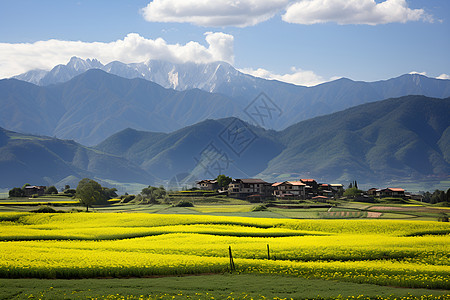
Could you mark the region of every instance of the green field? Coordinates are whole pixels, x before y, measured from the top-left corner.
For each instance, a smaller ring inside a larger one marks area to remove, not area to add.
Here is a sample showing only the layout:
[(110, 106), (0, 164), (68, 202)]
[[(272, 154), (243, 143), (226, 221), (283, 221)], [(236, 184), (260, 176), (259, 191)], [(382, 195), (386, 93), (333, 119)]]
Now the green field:
[[(0, 279), (1, 299), (7, 300), (12, 299), (140, 299), (270, 299), (311, 299), (318, 298), (339, 299), (366, 299), (370, 298), (406, 300), (419, 299), (446, 299), (448, 292), (444, 291), (387, 287), (369, 284), (359, 284), (348, 282), (329, 281), (291, 277), (282, 277), (274, 275), (238, 274), (214, 274), (208, 275), (168, 277), (113, 279), (91, 279), (65, 280), (51, 279), (47, 280), (31, 279)], [(435, 295), (432, 297), (423, 297), (431, 294)]]
[[(450, 216), (450, 209), (446, 207), (439, 207), (411, 200), (407, 200), (402, 203), (367, 203), (343, 201), (335, 201), (331, 204), (320, 204), (329, 206), (317, 208), (317, 203), (292, 201), (292, 204), (274, 203), (262, 211), (254, 211), (254, 207), (261, 206), (261, 202), (253, 204), (246, 201), (222, 196), (204, 197), (187, 197), (183, 198), (180, 192), (179, 196), (171, 198), (171, 203), (147, 205), (128, 203), (112, 202), (108, 205), (94, 206), (92, 210), (98, 212), (131, 212), (173, 214), (185, 214), (252, 217), (305, 219), (402, 219), (435, 221), (442, 215)], [(48, 195), (36, 198), (24, 198), (0, 199), (0, 212), (25, 212), (35, 210), (40, 206), (50, 206), (59, 211), (83, 210), (84, 208), (78, 204), (77, 200), (63, 195)], [(185, 200), (193, 203), (195, 207), (176, 207), (176, 203)]]

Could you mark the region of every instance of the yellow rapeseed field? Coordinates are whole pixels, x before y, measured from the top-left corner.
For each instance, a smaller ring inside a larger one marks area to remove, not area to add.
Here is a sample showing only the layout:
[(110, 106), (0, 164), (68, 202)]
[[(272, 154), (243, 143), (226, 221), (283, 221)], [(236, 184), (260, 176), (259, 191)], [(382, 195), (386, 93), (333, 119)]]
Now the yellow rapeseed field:
[(450, 227), (448, 223), (417, 221), (363, 220), (302, 220), (184, 215), (72, 213), (57, 214), (0, 213), (0, 277), (7, 278), (33, 277), (38, 278), (66, 278), (111, 277), (213, 273), (230, 271), (229, 246), (232, 250), (236, 272), (262, 273), (349, 281), (408, 287), (441, 288), (450, 289)]

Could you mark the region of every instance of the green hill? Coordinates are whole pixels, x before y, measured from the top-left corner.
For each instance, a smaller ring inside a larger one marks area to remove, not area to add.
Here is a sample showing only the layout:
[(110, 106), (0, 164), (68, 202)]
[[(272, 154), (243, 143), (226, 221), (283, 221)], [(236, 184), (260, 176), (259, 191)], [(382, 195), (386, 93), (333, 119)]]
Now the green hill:
[(144, 171), (134, 164), (121, 157), (104, 153), (81, 145), (71, 140), (61, 140), (49, 137), (20, 134), (0, 128), (0, 170), (0, 188), (10, 188), (16, 186), (21, 186), (25, 183), (48, 185), (54, 185), (62, 182), (76, 185), (80, 179), (86, 177), (117, 181), (118, 182), (137, 182), (147, 184), (155, 182), (155, 178)]
[(447, 177), (450, 173), (449, 146), (450, 117), (450, 99), (435, 99), (422, 96), (406, 96), (362, 105), (329, 115), (301, 122), (290, 127), (281, 132), (281, 140), (286, 147), (280, 155), (271, 160), (268, 167), (260, 176), (273, 177), (286, 173), (299, 173), (303, 176), (310, 176), (327, 180), (348, 181), (355, 177), (366, 182), (384, 182), (398, 178), (423, 178), (429, 176)]
[[(224, 172), (238, 177), (247, 177), (257, 174), (265, 169), (269, 160), (278, 155), (284, 147), (277, 140), (275, 132), (266, 130), (247, 124), (236, 118), (227, 118), (218, 120), (207, 120), (168, 134), (144, 132), (128, 129), (122, 131), (112, 136), (96, 146), (96, 149), (106, 152), (121, 155), (137, 164), (150, 173), (167, 180), (177, 175), (190, 173), (195, 178), (212, 177)], [(240, 131), (249, 142), (238, 144), (233, 138), (228, 136), (230, 130)]]

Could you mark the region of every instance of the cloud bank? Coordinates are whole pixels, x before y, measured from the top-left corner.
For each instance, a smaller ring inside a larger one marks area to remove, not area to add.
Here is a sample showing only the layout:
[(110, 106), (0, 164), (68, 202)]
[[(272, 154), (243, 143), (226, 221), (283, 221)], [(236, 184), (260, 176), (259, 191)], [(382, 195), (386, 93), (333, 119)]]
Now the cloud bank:
[(288, 4), (288, 0), (154, 0), (141, 10), (141, 12), (146, 20), (150, 22), (168, 22), (189, 23), (202, 26), (232, 26), (241, 27), (252, 26), (269, 19)]
[(252, 26), (265, 21), (271, 18), (278, 13), (283, 13), (282, 18), (284, 22), (308, 25), (320, 23), (355, 24), (362, 24), (373, 25), (413, 21), (425, 21), (432, 22), (433, 18), (422, 9), (413, 9), (409, 8), (406, 0), (386, 0), (382, 2), (370, 0), (261, 0), (154, 0), (140, 11), (148, 22), (166, 22), (189, 23), (201, 26), (211, 26), (215, 27), (232, 26), (241, 27)]
[(304, 86), (314, 86), (327, 81), (323, 77), (316, 74), (312, 71), (304, 70), (298, 68), (292, 67), (291, 69), (291, 73), (285, 74), (277, 74), (270, 71), (262, 68), (254, 69), (248, 68), (240, 69), (239, 71), (253, 76), (271, 80), (276, 80), (294, 84)]
[(405, 0), (388, 0), (378, 3), (373, 0), (304, 0), (289, 5), (285, 13), (281, 18), (288, 23), (307, 24), (305, 25), (333, 22), (341, 25), (348, 24), (361, 24), (374, 25), (392, 23), (404, 23), (410, 21), (418, 21), (420, 20), (432, 22), (432, 17), (425, 13), (424, 9), (410, 9)]
[(216, 61), (223, 61), (233, 64), (234, 60), (234, 53), (233, 49), (234, 39), (232, 35), (219, 32), (206, 32), (205, 37), (208, 47), (193, 41), (189, 42), (184, 45), (176, 44), (168, 44), (163, 38), (147, 39), (135, 33), (130, 33), (123, 39), (107, 43), (95, 42), (90, 43), (79, 41), (49, 40), (32, 43), (0, 43), (0, 78), (10, 77), (34, 69), (50, 69), (57, 64), (65, 64), (73, 55), (85, 59), (95, 57), (104, 64), (117, 60), (125, 63), (142, 62), (151, 59), (165, 60), (176, 63), (192, 62), (199, 63), (204, 63)]

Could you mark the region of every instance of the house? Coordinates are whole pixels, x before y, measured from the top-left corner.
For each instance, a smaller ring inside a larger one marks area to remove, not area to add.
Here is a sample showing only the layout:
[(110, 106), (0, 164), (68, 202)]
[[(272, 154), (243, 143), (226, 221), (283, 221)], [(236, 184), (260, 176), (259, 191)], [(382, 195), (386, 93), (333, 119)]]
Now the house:
[(29, 185), (31, 186), (26, 186), (24, 190), (25, 196), (30, 197), (33, 195), (37, 194), (39, 196), (45, 195), (44, 194), (46, 187), (47, 186), (33, 186)]
[(316, 180), (312, 179), (300, 179), (301, 182), (312, 188), (313, 191), (317, 191), (319, 187), (319, 185)]
[(273, 190), (273, 195), (276, 197), (293, 197), (298, 198), (305, 199), (306, 195), (306, 184), (300, 181), (286, 181), (282, 182), (279, 182), (272, 184)]
[(372, 188), (367, 191), (367, 195), (372, 196), (376, 196), (376, 193), (378, 189), (376, 188)]
[(386, 188), (384, 189), (379, 189), (375, 191), (375, 196), (378, 197), (404, 197), (405, 195), (405, 190), (400, 188)]
[(331, 190), (335, 193), (338, 193), (339, 191), (343, 191), (344, 188), (342, 184), (330, 184), (329, 186)]
[(261, 198), (265, 198), (271, 196), (272, 192), (272, 184), (260, 179), (233, 179), (231, 183), (229, 184), (228, 189), (228, 195), (235, 198), (246, 199), (250, 196), (256, 197), (254, 196), (257, 195)]
[(219, 189), (219, 186), (217, 180), (202, 180), (197, 182), (198, 187), (202, 190), (215, 190)]
[(322, 183), (323, 184), (319, 184), (318, 192), (318, 196), (319, 195), (327, 197), (333, 197), (334, 195), (333, 190), (332, 192), (331, 186), (330, 184)]
[(325, 202), (323, 203), (328, 202), (326, 201), (330, 199), (329, 198), (325, 196), (314, 196), (316, 197), (312, 197), (312, 201), (313, 200), (320, 202)]

